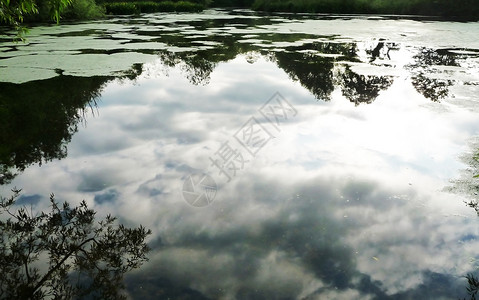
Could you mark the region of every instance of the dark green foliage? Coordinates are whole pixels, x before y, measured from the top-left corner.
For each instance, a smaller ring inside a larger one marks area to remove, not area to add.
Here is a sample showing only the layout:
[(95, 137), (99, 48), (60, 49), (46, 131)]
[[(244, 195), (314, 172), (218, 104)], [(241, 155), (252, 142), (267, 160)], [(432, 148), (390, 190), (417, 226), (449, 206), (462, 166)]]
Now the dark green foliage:
[(213, 0), (211, 4), (212, 7), (246, 7), (250, 8), (253, 5), (254, 1), (255, 0)]
[(38, 13), (37, 5), (34, 0), (14, 1), (16, 0), (0, 0), (0, 24), (5, 24), (12, 25), (18, 27), (22, 24), (26, 16)]
[(111, 2), (105, 3), (106, 12), (110, 14), (136, 14), (141, 13), (164, 12), (195, 12), (203, 10), (203, 5), (197, 3), (193, 3), (188, 1), (180, 1), (176, 2), (170, 1), (162, 1), (158, 2), (150, 1), (133, 1), (129, 2)]
[[(74, 298), (117, 299), (126, 299), (122, 293), (123, 283), (123, 275), (130, 270), (137, 268), (148, 259), (146, 255), (149, 249), (144, 240), (151, 232), (143, 227), (132, 229), (116, 223), (116, 218), (108, 215), (104, 220), (95, 221), (96, 212), (88, 208), (84, 200), (78, 207), (71, 207), (67, 202), (60, 206), (51, 194), (51, 211), (34, 215), (24, 207), (13, 212), (13, 206), (20, 192), (14, 189), (14, 195), (8, 199), (0, 197), (0, 214), (4, 214), (0, 224), (0, 299), (70, 299)], [(47, 260), (47, 266), (41, 266), (40, 261)]]
[(60, 14), (70, 5), (71, 5), (73, 0), (47, 0), (46, 3), (48, 3), (49, 11), (48, 13), (51, 18), (58, 24), (60, 20)]
[(479, 19), (479, 0), (457, 0), (455, 1), (447, 0), (349, 0), (255, 0), (252, 8), (256, 10), (272, 11), (293, 12), (330, 13), (369, 13), (392, 14), (405, 14), (422, 15), (451, 16), (470, 18), (475, 19)]
[(109, 14), (116, 14), (120, 15), (135, 14), (139, 13), (139, 11), (135, 3), (131, 2), (118, 2), (114, 3), (109, 3), (105, 4), (106, 13)]
[(0, 0), (0, 24), (5, 24), (14, 27), (18, 32), (17, 37), (23, 39), (27, 29), (23, 26), (23, 22), (42, 21), (53, 20), (58, 24), (62, 17), (70, 19), (91, 19), (98, 18), (104, 15), (101, 7), (96, 4), (95, 0)]
[[(95, 0), (69, 0), (69, 5), (62, 8), (61, 12), (58, 16), (58, 20), (55, 19), (55, 21), (59, 21), (61, 19), (76, 20), (80, 20), (95, 19), (104, 16), (104, 8), (96, 3)], [(51, 20), (51, 12), (55, 5), (56, 5), (54, 1), (48, 0), (37, 0), (38, 10), (38, 14), (28, 17), (26, 21), (32, 22), (36, 22), (40, 21), (43, 22)]]
[(72, 5), (73, 0), (36, 0), (35, 2), (38, 9), (37, 13), (33, 14), (30, 14), (24, 18), (27, 23), (40, 21), (44, 22), (49, 21), (53, 21), (58, 24), (63, 17), (65, 11), (68, 7)]
[(72, 4), (64, 10), (63, 16), (65, 19), (74, 20), (87, 20), (96, 19), (100, 18), (104, 16), (105, 11), (104, 7), (99, 5), (93, 0), (73, 0)]
[(175, 11), (180, 12), (195, 12), (203, 10), (204, 7), (200, 4), (194, 3), (187, 1), (178, 1), (176, 4)]
[(0, 25), (5, 24), (14, 27), (17, 31), (17, 38), (22, 39), (27, 32), (27, 28), (22, 25), (26, 17), (37, 14), (38, 12), (38, 6), (34, 0), (23, 0), (17, 1), (13, 0), (0, 0)]
[(138, 8), (139, 12), (145, 13), (160, 12), (173, 12), (177, 10), (177, 8), (176, 3), (169, 1), (157, 2), (147, 1), (145, 2), (136, 2), (135, 4)]

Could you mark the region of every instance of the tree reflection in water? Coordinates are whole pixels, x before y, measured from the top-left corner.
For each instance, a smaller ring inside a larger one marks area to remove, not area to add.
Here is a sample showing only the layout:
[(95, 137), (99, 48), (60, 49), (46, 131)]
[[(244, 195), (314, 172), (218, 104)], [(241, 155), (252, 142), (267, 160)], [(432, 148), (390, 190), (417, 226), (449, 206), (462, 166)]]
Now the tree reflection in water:
[(141, 226), (134, 228), (128, 228), (116, 222), (116, 218), (108, 215), (103, 219), (97, 220), (95, 211), (89, 208), (84, 200), (79, 206), (73, 207), (66, 202), (62, 205), (55, 200), (53, 194), (50, 198), (51, 210), (47, 212), (35, 213), (25, 207), (14, 208), (21, 191), (13, 189), (14, 195), (8, 198), (0, 197), (0, 259), (0, 298), (16, 300), (32, 299), (125, 299), (123, 277), (126, 272), (138, 268), (147, 260), (148, 247), (145, 240), (152, 232)]
[(85, 110), (96, 105), (96, 99), (100, 96), (103, 85), (111, 78), (99, 77), (83, 77), (59, 76), (54, 78), (45, 80), (28, 82), (22, 84), (0, 83), (0, 121), (0, 183), (5, 184), (12, 180), (18, 172), (22, 171), (32, 164), (45, 162), (66, 157), (67, 153), (66, 144), (71, 141), (72, 135), (78, 130), (78, 123), (82, 120)]
[(282, 52), (274, 54), (274, 58), (278, 66), (286, 72), (292, 80), (300, 82), (302, 86), (308, 90), (314, 95), (316, 99), (327, 101), (331, 100), (331, 94), (334, 90), (333, 77), (334, 60), (330, 58), (314, 56), (314, 54), (293, 52)]
[[(23, 171), (32, 164), (40, 164), (57, 159), (61, 159), (67, 156), (67, 145), (78, 128), (78, 124), (82, 121), (87, 110), (94, 108), (106, 83), (114, 78), (97, 76), (91, 77), (77, 77), (61, 75), (50, 79), (29, 82), (21, 84), (5, 83), (0, 83), (0, 139), (0, 185), (9, 183), (18, 173)], [(134, 79), (140, 74), (142, 69), (142, 65), (135, 65), (119, 78)]]
[[(115, 77), (83, 77), (59, 76), (48, 80), (34, 81), (21, 84), (0, 83), (1, 94), (0, 101), (0, 184), (8, 183), (20, 172), (30, 165), (63, 158), (67, 155), (66, 145), (76, 131), (86, 109), (96, 105), (96, 99), (100, 96), (104, 85)], [(270, 51), (257, 45), (236, 42), (238, 37), (232, 36), (225, 38), (221, 45), (198, 51), (171, 52), (165, 50), (158, 53), (159, 58), (166, 67), (180, 66), (192, 85), (208, 85), (212, 73), (219, 63), (228, 61), (243, 53), (251, 60), (251, 53), (267, 57), (288, 74), (291, 79), (298, 82), (319, 100), (330, 101), (332, 93), (338, 85), (344, 97), (356, 105), (363, 103), (372, 103), (378, 96), (380, 91), (389, 88), (394, 80), (391, 76), (360, 75), (351, 70), (350, 66), (340, 67), (340, 62), (361, 62), (357, 54), (359, 50), (356, 43), (325, 42), (317, 42), (285, 47), (283, 51)], [(424, 48), (414, 57), (415, 62), (407, 66), (413, 75), (412, 82), (417, 91), (433, 101), (446, 97), (453, 81), (431, 78), (428, 74), (432, 73), (431, 66), (435, 65), (452, 66), (458, 65), (454, 57), (447, 52)], [(384, 42), (380, 40), (374, 48), (366, 51), (371, 62), (381, 59), (388, 59), (390, 50), (399, 48), (397, 44)], [(142, 73), (142, 64), (137, 64), (121, 78), (134, 79)], [(181, 44), (186, 41), (169, 36), (168, 40), (173, 46), (177, 43)], [(293, 35), (288, 37), (292, 41), (305, 37)], [(278, 37), (274, 35), (268, 38), (274, 42)]]
[(356, 106), (362, 103), (371, 104), (378, 96), (380, 91), (389, 88), (393, 82), (393, 77), (391, 76), (360, 75), (352, 71), (348, 65), (344, 70), (345, 71), (339, 73), (338, 77), (338, 81), (341, 87), (342, 93), (350, 102), (355, 103)]
[(435, 102), (445, 98), (449, 95), (449, 89), (455, 81), (448, 79), (435, 78), (430, 75), (441, 73), (434, 68), (438, 66), (451, 66), (455, 67), (460, 65), (456, 61), (455, 57), (445, 50), (437, 50), (426, 48), (421, 48), (413, 58), (415, 62), (406, 67), (413, 73), (412, 79), (412, 83), (416, 90), (425, 97)]
[[(86, 108), (93, 106), (100, 95), (104, 84), (115, 77), (83, 77), (59, 76), (51, 79), (29, 82), (22, 84), (0, 83), (1, 92), (0, 99), (0, 185), (10, 182), (18, 172), (22, 172), (28, 165), (64, 158), (67, 153), (66, 145), (74, 134)], [(286, 72), (292, 80), (297, 81), (318, 100), (330, 101), (332, 92), (339, 86), (343, 96), (356, 105), (363, 103), (370, 104), (377, 98), (381, 90), (389, 88), (393, 82), (393, 76), (362, 75), (355, 73), (348, 65), (341, 67), (344, 62), (360, 62), (357, 43), (347, 42), (315, 42), (286, 47), (281, 51), (271, 51), (255, 44), (237, 42), (238, 36), (224, 37), (223, 43), (205, 50), (176, 52), (164, 50), (157, 54), (165, 67), (180, 67), (192, 85), (208, 85), (212, 73), (219, 63), (231, 60), (241, 54), (246, 55), (250, 61), (253, 56), (261, 55), (276, 63), (278, 67)], [(434, 50), (423, 47), (406, 68), (413, 74), (412, 83), (417, 91), (427, 98), (436, 101), (448, 96), (453, 80), (431, 78), (430, 74), (434, 73), (433, 66), (458, 66), (455, 57), (445, 50)], [(370, 64), (380, 59), (390, 59), (389, 51), (399, 49), (397, 44), (379, 40), (376, 46), (366, 51)], [(142, 64), (137, 64), (121, 78), (134, 79), (142, 73)], [(168, 41), (172, 46), (185, 44), (184, 39), (168, 36)], [(293, 34), (287, 38), (292, 41), (304, 38), (302, 35)], [(280, 35), (264, 37), (276, 42)]]

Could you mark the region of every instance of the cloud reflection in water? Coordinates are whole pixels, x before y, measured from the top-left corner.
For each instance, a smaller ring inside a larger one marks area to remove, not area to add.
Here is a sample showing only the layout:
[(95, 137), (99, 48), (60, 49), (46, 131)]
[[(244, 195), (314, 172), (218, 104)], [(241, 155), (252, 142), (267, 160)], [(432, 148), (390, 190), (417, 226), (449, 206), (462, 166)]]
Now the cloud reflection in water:
[[(88, 118), (86, 125), (73, 135), (66, 159), (28, 168), (11, 183), (25, 188), (26, 198), (40, 206), (45, 205), (38, 197), (54, 192), (60, 200), (78, 201), (85, 199), (101, 213), (117, 215), (126, 223), (140, 223), (153, 229), (151, 261), (127, 278), (131, 296), (140, 299), (176, 298), (267, 299), (273, 298), (296, 299), (374, 299), (378, 298), (417, 299), (457, 298), (463, 292), (464, 280), (459, 277), (477, 266), (478, 220), (474, 212), (463, 204), (459, 196), (441, 192), (442, 186), (464, 165), (452, 159), (464, 150), (464, 141), (478, 133), (477, 116), (468, 104), (475, 100), (464, 95), (461, 102), (447, 98), (448, 93), (441, 91), (442, 103), (425, 99), (432, 89), (421, 89), (429, 80), (424, 75), (436, 74), (421, 64), (424, 60), (441, 58), (441, 53), (428, 50), (413, 56), (409, 46), (387, 45), (396, 49), (369, 58), (367, 48), (352, 42), (295, 44), (294, 40), (285, 44), (281, 53), (258, 51), (251, 45), (236, 48), (224, 59), (210, 59), (215, 55), (163, 54), (156, 62), (143, 66), (143, 73), (132, 82), (109, 81), (102, 93), (97, 116)], [(298, 116), (281, 126), (281, 132), (228, 184), (210, 165), (209, 157), (245, 123), (277, 90), (298, 110)], [(209, 169), (218, 181), (219, 190), (213, 205), (199, 210), (191, 207), (181, 197), (182, 179), (190, 173)], [(416, 61), (409, 66), (413, 79), (402, 69), (408, 56)], [(451, 88), (445, 71), (439, 90)], [(297, 47), (319, 49), (324, 53), (299, 52)], [(237, 34), (252, 33), (245, 29), (229, 28)], [(302, 21), (287, 28), (306, 29)], [(264, 26), (283, 27), (270, 21)], [(236, 38), (231, 38), (228, 45), (238, 44)], [(280, 41), (270, 41), (277, 48)], [(455, 67), (448, 62), (442, 67)], [(435, 60), (436, 69), (442, 63)], [(456, 75), (462, 71), (450, 69)]]
[[(421, 97), (405, 78), (397, 77), (387, 91), (381, 92), (373, 105), (357, 106), (344, 98), (339, 89), (333, 92), (334, 101), (319, 103), (297, 83), (293, 83), (273, 62), (260, 58), (252, 65), (240, 56), (230, 62), (220, 64), (212, 75), (210, 85), (178, 89), (186, 83), (181, 71), (173, 69), (168, 76), (139, 78), (134, 86), (111, 83), (106, 87), (99, 105), (99, 116), (88, 119), (88, 124), (72, 138), (67, 159), (28, 169), (14, 183), (47, 195), (51, 190), (64, 199), (95, 201), (95, 209), (119, 215), (126, 222), (137, 222), (154, 229), (152, 259), (144, 268), (129, 276), (128, 282), (133, 296), (143, 287), (141, 297), (153, 299), (160, 295), (237, 299), (284, 298), (416, 298), (453, 298), (461, 293), (464, 282), (459, 276), (471, 269), (470, 258), (477, 258), (477, 217), (457, 197), (439, 191), (450, 176), (462, 166), (449, 158), (461, 151), (463, 141), (477, 130), (474, 113), (456, 106), (437, 114), (438, 105)], [(283, 126), (279, 135), (230, 183), (221, 185), (213, 205), (203, 209), (194, 209), (183, 201), (181, 195), (181, 178), (192, 171), (208, 169), (209, 157), (277, 90), (282, 92), (298, 111), (298, 117)], [(69, 184), (56, 185), (59, 175)], [(29, 178), (43, 178), (35, 183)]]

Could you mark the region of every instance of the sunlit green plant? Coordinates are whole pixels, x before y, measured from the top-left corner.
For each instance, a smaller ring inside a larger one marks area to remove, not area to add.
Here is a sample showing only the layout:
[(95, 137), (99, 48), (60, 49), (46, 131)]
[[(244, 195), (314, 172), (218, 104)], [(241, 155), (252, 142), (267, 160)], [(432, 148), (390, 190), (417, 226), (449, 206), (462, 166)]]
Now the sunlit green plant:
[(22, 39), (27, 31), (26, 27), (22, 25), (26, 17), (38, 13), (38, 8), (36, 2), (33, 0), (22, 0), (18, 1), (14, 0), (0, 0), (0, 23), (2, 23), (13, 26), (18, 32), (17, 36)]
[(44, 20), (50, 19), (58, 24), (62, 17), (63, 13), (67, 13), (70, 18), (80, 19), (95, 18), (102, 15), (101, 9), (96, 5), (94, 0), (0, 0), (0, 23), (1, 23), (11, 26), (17, 30), (17, 38), (23, 39), (28, 30), (23, 24), (27, 21)]

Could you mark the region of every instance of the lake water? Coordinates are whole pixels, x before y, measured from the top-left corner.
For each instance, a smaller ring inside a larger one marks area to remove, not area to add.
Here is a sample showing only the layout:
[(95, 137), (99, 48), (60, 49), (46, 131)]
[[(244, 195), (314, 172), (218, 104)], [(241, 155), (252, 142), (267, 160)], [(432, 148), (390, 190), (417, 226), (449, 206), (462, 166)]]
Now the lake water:
[(128, 292), (132, 299), (358, 299), (455, 299), (466, 296), (464, 275), (479, 268), (479, 216), (465, 203), (477, 188), (472, 153), (477, 152), (479, 128), (479, 24), (388, 17), (288, 15), (260, 16), (246, 10), (210, 10), (197, 14), (160, 14), (110, 18), (102, 21), (33, 27), (25, 43), (13, 43), (10, 36), (0, 39), (1, 192), (5, 197), (13, 186), (24, 189), (18, 204), (33, 205), (34, 210), (48, 210), (50, 192), (60, 201), (78, 203), (83, 199), (101, 215), (112, 214), (131, 227), (140, 224), (152, 229), (150, 261), (126, 277)]

